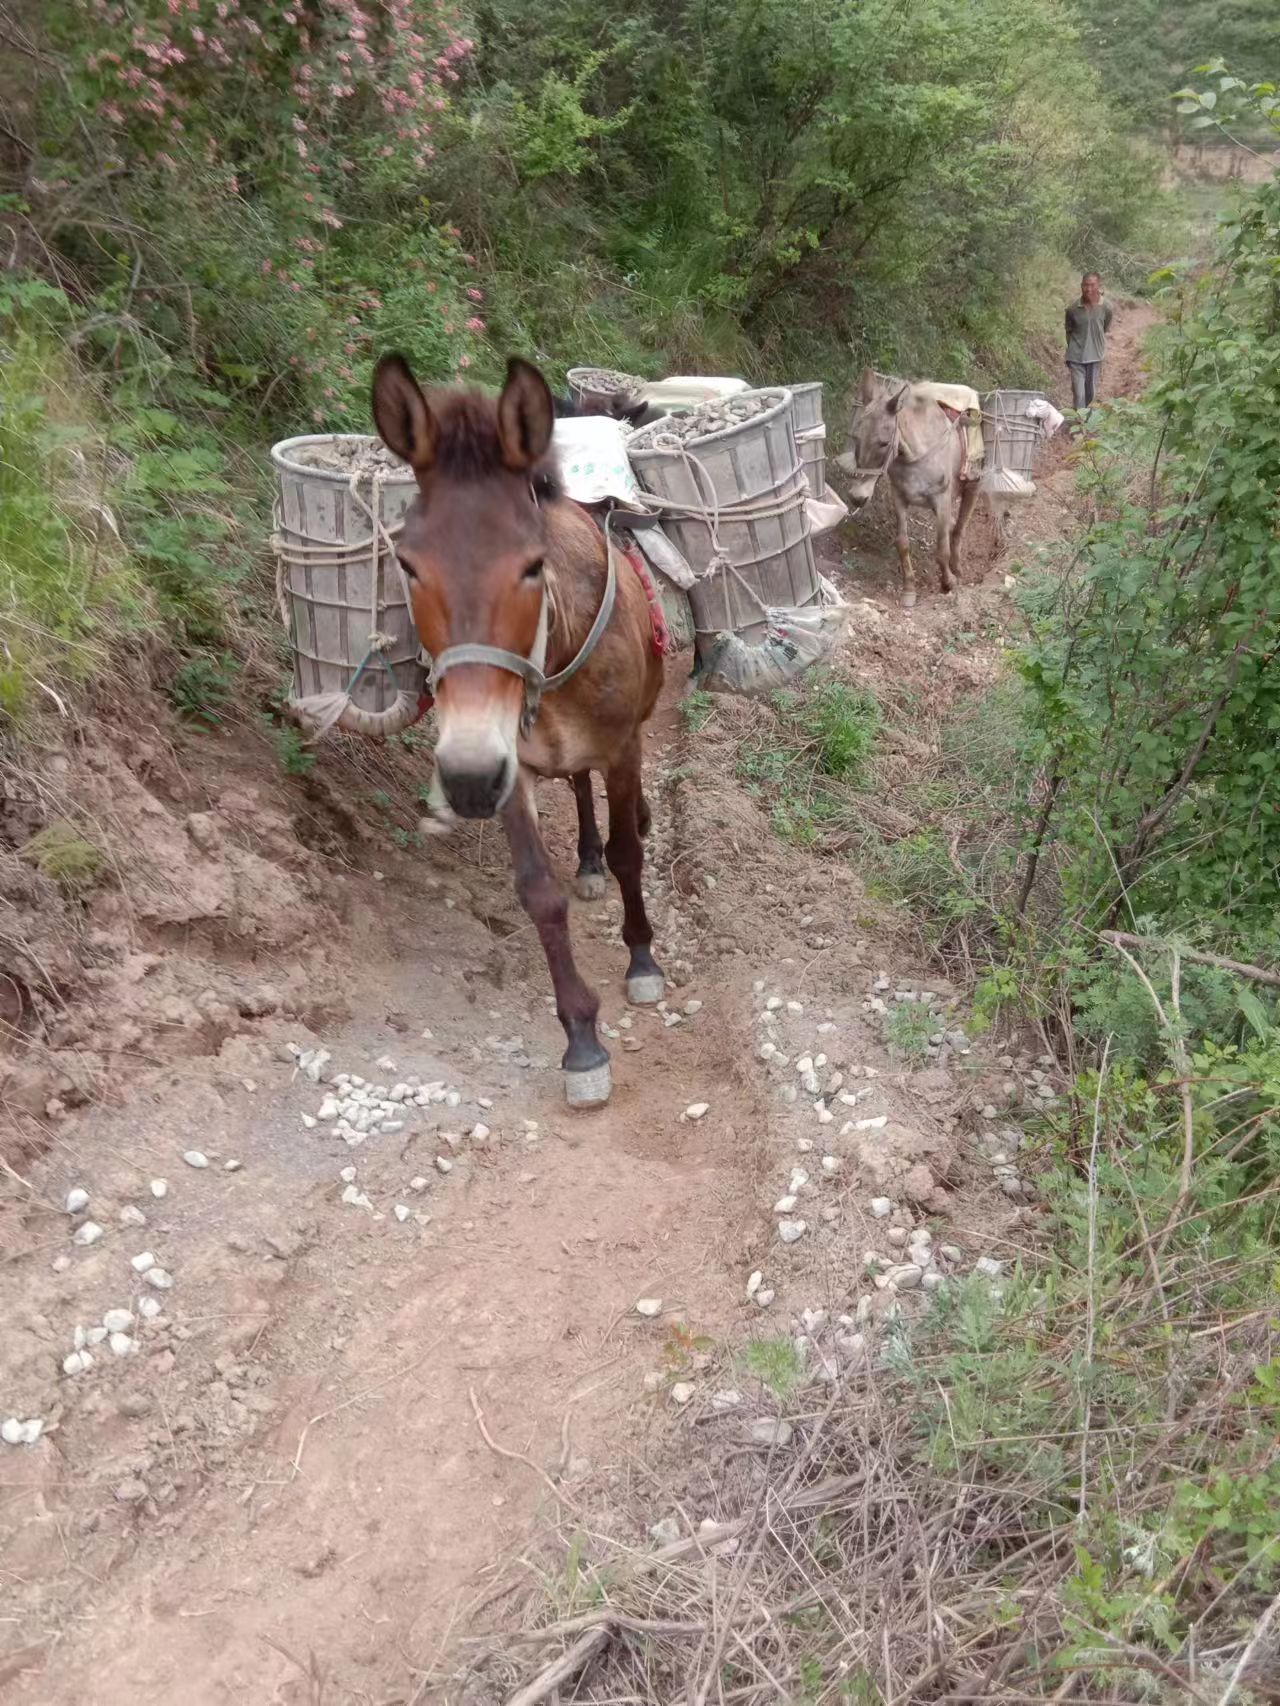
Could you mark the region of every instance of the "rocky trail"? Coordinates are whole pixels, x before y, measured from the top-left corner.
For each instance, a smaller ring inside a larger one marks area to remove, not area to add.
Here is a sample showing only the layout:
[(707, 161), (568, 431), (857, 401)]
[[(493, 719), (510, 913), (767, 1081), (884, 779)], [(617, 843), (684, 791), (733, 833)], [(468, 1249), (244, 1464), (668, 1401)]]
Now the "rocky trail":
[[(505, 844), (490, 826), (417, 848), (397, 846), (349, 769), (340, 789), (284, 782), (259, 745), (226, 736), (107, 730), (52, 751), (29, 808), (47, 813), (59, 789), (89, 800), (123, 861), (113, 899), (95, 900), (74, 942), (39, 923), (45, 892), (10, 874), (1, 921), (31, 934), (53, 989), (69, 989), (71, 957), (90, 968), (74, 995), (28, 1003), (23, 1056), (3, 1086), (10, 1123), (0, 1184), (0, 1699), (54, 1706), (318, 1706), (462, 1701), (465, 1640), (510, 1618), (522, 1595), (555, 1587), (551, 1530), (641, 1551), (724, 1517), (717, 1468), (730, 1436), (745, 1450), (784, 1448), (767, 1390), (743, 1375), (735, 1351), (752, 1337), (793, 1338), (814, 1382), (866, 1377), (872, 1325), (888, 1305), (915, 1308), (954, 1271), (1000, 1272), (1035, 1237), (1034, 1183), (1019, 1172), (1020, 1121), (1058, 1093), (1054, 1063), (1034, 1036), (967, 1036), (961, 995), (920, 960), (909, 922), (866, 895), (854, 865), (781, 843), (734, 765), (750, 708), (718, 700), (703, 722), (681, 716), (684, 670), (675, 665), (647, 740), (654, 823), (645, 869), (669, 998), (658, 1012), (626, 1009), (618, 901), (573, 904), (574, 948), (600, 995), (616, 1088), (606, 1110), (571, 1115), (556, 1070), (561, 1046), (540, 946), (512, 896)], [(951, 704), (995, 678), (1008, 607), (1005, 560), (979, 535), (960, 595), (899, 611), (879, 501), (842, 542), (853, 617), (841, 669), (853, 680), (912, 684), (926, 741)], [(1056, 447), (1022, 537), (1059, 537), (1070, 515), (1070, 472)], [(1147, 315), (1136, 307), (1121, 319), (1111, 384), (1134, 389)], [(558, 866), (572, 870), (570, 790), (543, 789)], [(891, 1047), (885, 1023), (903, 1006), (922, 1014), (919, 1059)]]

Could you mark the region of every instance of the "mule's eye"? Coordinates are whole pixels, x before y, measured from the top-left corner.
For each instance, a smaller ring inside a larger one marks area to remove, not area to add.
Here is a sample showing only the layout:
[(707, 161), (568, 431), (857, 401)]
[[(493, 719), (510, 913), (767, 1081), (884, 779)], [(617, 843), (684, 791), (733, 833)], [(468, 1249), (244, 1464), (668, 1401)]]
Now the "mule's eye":
[(418, 577), (412, 564), (406, 559), (401, 556), (398, 560), (401, 568), (409, 580), (416, 581)]
[(532, 581), (538, 579), (543, 573), (544, 564), (542, 560), (537, 560), (526, 567), (522, 576), (522, 580)]

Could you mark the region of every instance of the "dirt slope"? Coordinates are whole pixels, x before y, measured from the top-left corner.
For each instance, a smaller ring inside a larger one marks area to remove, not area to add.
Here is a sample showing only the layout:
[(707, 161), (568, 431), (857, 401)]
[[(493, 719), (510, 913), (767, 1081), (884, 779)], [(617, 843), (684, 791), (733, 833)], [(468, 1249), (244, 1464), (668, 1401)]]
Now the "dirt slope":
[[(45, 1420), (35, 1446), (0, 1446), (0, 1699), (64, 1706), (457, 1701), (458, 1645), (539, 1580), (546, 1519), (636, 1545), (673, 1508), (689, 1523), (720, 1513), (699, 1426), (715, 1409), (708, 1350), (753, 1330), (792, 1331), (805, 1310), (850, 1315), (883, 1307), (860, 1267), (878, 1234), (869, 1199), (888, 1194), (904, 1225), (939, 1227), (971, 1257), (1019, 1248), (1034, 1210), (1001, 1194), (983, 1145), (982, 1107), (1040, 1095), (1024, 1050), (1012, 1070), (957, 1044), (918, 1072), (889, 1057), (875, 1004), (899, 989), (933, 991), (946, 1028), (948, 991), (912, 960), (908, 934), (866, 898), (851, 866), (782, 847), (733, 774), (738, 728), (732, 703), (691, 736), (674, 711), (685, 684), (674, 668), (649, 742), (655, 825), (647, 873), (661, 956), (674, 976), (667, 1015), (626, 1013), (617, 901), (574, 907), (575, 941), (610, 1028), (616, 1092), (603, 1113), (569, 1116), (555, 1069), (561, 1046), (537, 941), (511, 897), (505, 849), (492, 829), (413, 852), (367, 838), (344, 850), (342, 814), (297, 805), (254, 749), (194, 740), (170, 755), (156, 740), (58, 756), (139, 859), (56, 954), (96, 962), (98, 977), (48, 1019), (6, 1087), (10, 1119), (0, 1221), (0, 1418)], [(881, 519), (872, 513), (842, 542), (855, 617), (847, 659), (874, 684), (907, 678), (921, 687), (923, 728), (998, 671), (1005, 568), (979, 533), (961, 594), (900, 613)], [(386, 1086), (437, 1085), (436, 1098), (352, 1148), (317, 1116), (327, 1090), (300, 1070), (297, 1051), (329, 1050), (324, 1067)], [(1024, 531), (1048, 538), (1065, 523), (1070, 474), (1049, 469)], [(134, 1313), (125, 1345), (87, 1344), (93, 1366), (63, 1374), (76, 1338), (114, 1308)], [(1111, 381), (1132, 387), (1145, 313), (1121, 317)], [(794, 1183), (803, 1235), (782, 1245), (771, 1208)], [(569, 795), (546, 790), (552, 837), (569, 868)], [(815, 1057), (827, 1116), (796, 1090), (796, 1058)], [(30, 889), (9, 904), (26, 929), (50, 911)], [(849, 1332), (817, 1352), (833, 1369), (857, 1360)], [(145, 1252), (175, 1280), (158, 1290), (131, 1263)], [(96, 1243), (72, 1242), (87, 1218), (104, 1229)], [(87, 1190), (88, 1209), (68, 1216), (67, 1191)], [(635, 1313), (639, 1298), (662, 1301), (656, 1320)], [(957, 632), (986, 636), (956, 654)]]

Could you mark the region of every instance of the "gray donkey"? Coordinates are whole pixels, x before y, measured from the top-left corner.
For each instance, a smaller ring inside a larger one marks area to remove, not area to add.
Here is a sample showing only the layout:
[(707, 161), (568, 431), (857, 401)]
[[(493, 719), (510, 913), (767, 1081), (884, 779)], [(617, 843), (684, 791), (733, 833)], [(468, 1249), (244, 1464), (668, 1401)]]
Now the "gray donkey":
[(848, 449), (835, 460), (851, 478), (850, 507), (856, 514), (869, 501), (881, 475), (887, 472), (897, 519), (896, 545), (903, 577), (902, 605), (913, 607), (917, 596), (906, 525), (910, 508), (930, 509), (936, 521), (935, 554), (943, 593), (951, 591), (960, 578), (960, 544), (979, 489), (978, 480), (964, 477), (967, 464), (965, 426), (930, 396), (918, 394), (909, 382), (885, 380), (868, 367), (862, 374), (848, 432)]

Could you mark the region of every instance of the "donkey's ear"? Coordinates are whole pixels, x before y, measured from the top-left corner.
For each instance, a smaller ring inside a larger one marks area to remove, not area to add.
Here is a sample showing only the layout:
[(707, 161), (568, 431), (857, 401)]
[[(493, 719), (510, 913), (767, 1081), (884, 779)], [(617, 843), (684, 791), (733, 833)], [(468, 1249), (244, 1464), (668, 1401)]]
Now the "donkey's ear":
[(518, 357), (510, 357), (506, 381), (497, 406), (499, 444), (504, 464), (514, 472), (527, 472), (543, 458), (551, 442), (555, 418), (553, 399), (547, 383), (536, 367)]
[(889, 414), (896, 416), (907, 401), (910, 389), (909, 385), (905, 384), (888, 400), (887, 409)]
[(862, 402), (867, 405), (874, 400), (879, 390), (879, 382), (873, 369), (868, 366), (861, 371), (859, 383), (859, 394)]
[(373, 416), (379, 435), (390, 450), (405, 461), (420, 475), (428, 471), (435, 460), (438, 438), (438, 428), (423, 394), (404, 357), (398, 354), (388, 354), (381, 358), (375, 372), (372, 397)]

